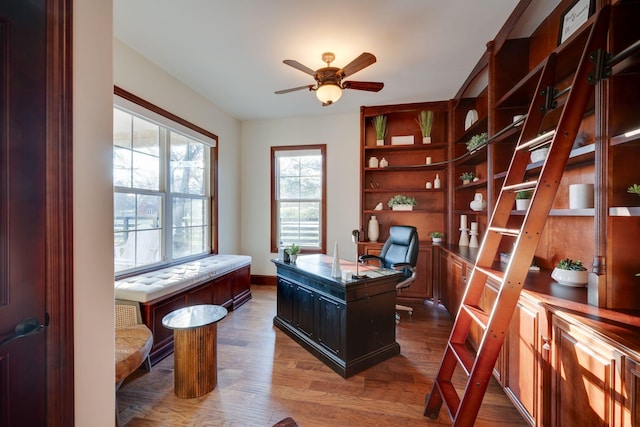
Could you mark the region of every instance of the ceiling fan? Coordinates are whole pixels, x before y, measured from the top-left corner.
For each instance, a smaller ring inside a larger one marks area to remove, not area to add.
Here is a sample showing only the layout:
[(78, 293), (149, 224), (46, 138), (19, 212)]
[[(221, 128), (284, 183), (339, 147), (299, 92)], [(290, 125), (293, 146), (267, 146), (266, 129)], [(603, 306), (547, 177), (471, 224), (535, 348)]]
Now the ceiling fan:
[(328, 65), (315, 71), (295, 60), (284, 60), (283, 63), (297, 69), (314, 77), (316, 83), (314, 84), (276, 91), (275, 94), (282, 94), (304, 89), (316, 92), (317, 98), (321, 101), (323, 106), (330, 105), (335, 102), (341, 97), (342, 89), (351, 89), (378, 92), (384, 87), (384, 83), (376, 82), (350, 81), (343, 81), (343, 78), (350, 76), (376, 62), (376, 58), (373, 54), (365, 52), (363, 53), (343, 68), (332, 67), (331, 64), (335, 58), (334, 52), (326, 52), (322, 54), (322, 60)]

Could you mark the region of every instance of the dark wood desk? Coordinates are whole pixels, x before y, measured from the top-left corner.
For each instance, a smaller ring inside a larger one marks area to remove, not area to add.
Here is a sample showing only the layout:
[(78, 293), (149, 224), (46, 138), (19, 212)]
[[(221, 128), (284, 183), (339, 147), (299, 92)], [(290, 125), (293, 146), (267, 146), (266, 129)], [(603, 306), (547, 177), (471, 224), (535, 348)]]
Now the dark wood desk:
[[(359, 274), (369, 276), (363, 279), (347, 281), (331, 277), (332, 258), (325, 255), (299, 256), (295, 265), (273, 259), (277, 269), (277, 312), (273, 324), (280, 329), (343, 377), (346, 378), (400, 353), (400, 346), (395, 340), (395, 318), (396, 286), (400, 273), (394, 270), (363, 266), (359, 266)], [(356, 271), (355, 264), (342, 260), (340, 269)]]

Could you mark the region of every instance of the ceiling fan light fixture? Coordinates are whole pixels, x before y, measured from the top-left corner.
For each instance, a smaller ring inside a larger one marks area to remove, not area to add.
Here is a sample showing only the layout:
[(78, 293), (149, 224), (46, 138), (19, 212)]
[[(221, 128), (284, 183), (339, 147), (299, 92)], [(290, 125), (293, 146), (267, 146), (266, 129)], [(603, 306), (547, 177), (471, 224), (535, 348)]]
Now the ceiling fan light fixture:
[(316, 95), (318, 100), (325, 104), (330, 104), (338, 101), (342, 94), (342, 89), (337, 85), (332, 82), (330, 83), (325, 83), (319, 86), (316, 91)]

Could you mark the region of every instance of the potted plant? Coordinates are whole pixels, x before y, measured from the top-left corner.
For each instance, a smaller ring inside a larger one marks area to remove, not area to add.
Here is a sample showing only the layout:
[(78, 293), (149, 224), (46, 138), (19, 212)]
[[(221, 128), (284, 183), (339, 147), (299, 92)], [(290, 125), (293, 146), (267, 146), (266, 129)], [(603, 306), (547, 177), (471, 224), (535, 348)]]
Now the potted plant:
[(432, 240), (432, 243), (440, 243), (444, 237), (444, 233), (437, 231), (435, 231), (430, 233), (430, 236)]
[(582, 287), (588, 283), (588, 272), (579, 259), (575, 261), (569, 258), (565, 258), (557, 263), (556, 266), (552, 272), (551, 277), (559, 283), (566, 286), (578, 287)]
[(376, 136), (376, 146), (380, 146), (384, 145), (384, 139), (386, 135), (386, 129), (387, 117), (384, 115), (377, 115), (372, 118), (372, 124), (374, 128)]
[(460, 179), (461, 179), (463, 183), (463, 185), (469, 184), (475, 177), (475, 173), (472, 171), (468, 172), (463, 172), (459, 178)]
[(295, 263), (297, 258), (297, 255), (300, 253), (301, 249), (299, 246), (294, 243), (293, 243), (286, 249), (286, 253), (289, 255), (289, 259), (291, 263)]
[(521, 191), (516, 194), (516, 210), (527, 210), (529, 206), (533, 192), (532, 190), (528, 190), (524, 191)]
[(488, 136), (487, 132), (484, 132), (478, 135), (474, 135), (466, 144), (467, 150), (470, 152), (475, 150), (486, 144), (488, 140)]
[(415, 198), (410, 196), (400, 195), (394, 195), (386, 204), (393, 209), (391, 210), (412, 210), (417, 203)]
[(416, 120), (420, 128), (423, 140), (423, 144), (427, 144), (431, 143), (431, 138), (430, 136), (432, 128), (434, 114), (433, 111), (424, 111), (424, 110), (420, 112), (417, 120)]
[(627, 191), (629, 193), (640, 195), (640, 185), (638, 184), (634, 184), (628, 188)]

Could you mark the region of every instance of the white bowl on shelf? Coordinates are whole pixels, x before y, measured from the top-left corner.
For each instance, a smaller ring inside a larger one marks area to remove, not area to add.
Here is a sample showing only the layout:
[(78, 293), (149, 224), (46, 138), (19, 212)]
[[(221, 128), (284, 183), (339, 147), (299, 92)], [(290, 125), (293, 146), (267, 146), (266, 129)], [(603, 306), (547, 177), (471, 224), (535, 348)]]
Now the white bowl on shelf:
[(576, 287), (584, 287), (588, 282), (588, 270), (584, 270), (580, 271), (576, 270), (568, 270), (560, 269), (556, 267), (552, 272), (551, 277), (558, 283), (565, 286)]
[(532, 163), (535, 163), (543, 161), (546, 159), (549, 149), (548, 147), (542, 147), (544, 148), (539, 148), (530, 152), (530, 159)]

